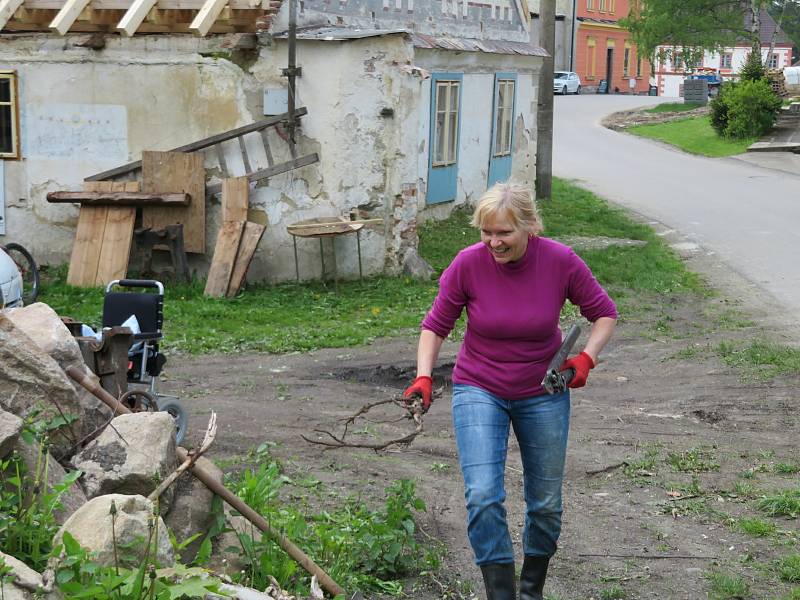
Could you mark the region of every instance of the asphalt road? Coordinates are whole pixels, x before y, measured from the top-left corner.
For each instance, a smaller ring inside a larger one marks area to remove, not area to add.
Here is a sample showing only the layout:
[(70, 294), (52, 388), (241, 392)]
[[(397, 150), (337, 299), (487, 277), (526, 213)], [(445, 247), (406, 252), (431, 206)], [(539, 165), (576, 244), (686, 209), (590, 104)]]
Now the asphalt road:
[(765, 168), (737, 158), (712, 159), (685, 154), (664, 144), (605, 129), (598, 122), (612, 112), (670, 100), (650, 97), (581, 95), (555, 98), (553, 171), (556, 176), (572, 180), (617, 204), (624, 206), (679, 232), (688, 241), (697, 244), (708, 253), (713, 253), (725, 266), (774, 297), (797, 322), (800, 318), (800, 173), (795, 174), (796, 165), (788, 158), (785, 166), (777, 156), (771, 156), (773, 168)]

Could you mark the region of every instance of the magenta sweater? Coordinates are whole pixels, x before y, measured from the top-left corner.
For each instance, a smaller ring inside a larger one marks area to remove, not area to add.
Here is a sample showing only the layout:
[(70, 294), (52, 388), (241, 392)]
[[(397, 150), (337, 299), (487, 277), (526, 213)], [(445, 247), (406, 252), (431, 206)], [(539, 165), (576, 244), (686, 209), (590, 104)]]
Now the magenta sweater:
[(545, 393), (541, 385), (547, 366), (562, 341), (562, 334), (558, 326), (560, 310), (567, 299), (578, 307), (582, 315), (591, 322), (603, 317), (617, 318), (616, 307), (582, 260), (569, 247), (547, 238), (533, 237), (529, 241), (526, 253), (520, 260), (505, 264), (497, 264), (484, 244), (479, 243), (463, 249), (443, 273), (439, 282), (439, 292), (421, 327), (443, 338), (448, 336), (465, 306), (468, 320), (465, 336), (453, 372), (453, 382), (479, 387), (508, 400), (526, 398)]

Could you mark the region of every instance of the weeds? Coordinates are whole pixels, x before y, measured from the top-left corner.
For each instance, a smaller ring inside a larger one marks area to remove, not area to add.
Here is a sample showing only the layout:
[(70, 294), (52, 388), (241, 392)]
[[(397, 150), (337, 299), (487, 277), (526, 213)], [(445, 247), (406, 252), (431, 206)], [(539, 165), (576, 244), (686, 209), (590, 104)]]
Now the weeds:
[(770, 516), (787, 516), (791, 518), (796, 518), (800, 513), (800, 488), (795, 489), (785, 489), (772, 494), (763, 496), (758, 505), (758, 509)]
[(767, 380), (777, 376), (800, 372), (800, 350), (766, 341), (755, 341), (741, 348), (730, 342), (721, 342), (716, 349), (717, 353), (727, 365), (741, 369), (744, 379)]
[(696, 473), (701, 472), (718, 471), (720, 467), (711, 448), (705, 447), (697, 447), (684, 452), (669, 453), (666, 460), (667, 464), (671, 466), (675, 471)]
[(711, 589), (708, 596), (712, 600), (746, 600), (751, 598), (750, 587), (743, 578), (718, 571), (707, 574)]
[(765, 537), (776, 533), (777, 528), (773, 523), (757, 518), (742, 517), (736, 520), (734, 523), (735, 528), (746, 534), (759, 537)]
[(601, 600), (623, 600), (627, 597), (624, 590), (619, 584), (615, 584), (607, 588), (602, 589), (599, 594)]
[(800, 554), (795, 553), (782, 558), (778, 562), (778, 571), (780, 579), (786, 582), (793, 583), (800, 583)]

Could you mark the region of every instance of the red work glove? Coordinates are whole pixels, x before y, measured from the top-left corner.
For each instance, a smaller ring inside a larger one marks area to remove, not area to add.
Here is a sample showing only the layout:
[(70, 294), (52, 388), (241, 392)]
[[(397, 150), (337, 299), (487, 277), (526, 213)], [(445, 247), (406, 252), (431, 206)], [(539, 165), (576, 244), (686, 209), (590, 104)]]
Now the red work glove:
[(571, 368), (575, 370), (575, 375), (569, 383), (567, 388), (578, 388), (583, 387), (586, 383), (590, 370), (595, 367), (594, 361), (585, 351), (568, 359), (560, 366), (559, 371), (563, 371)]
[(419, 396), (422, 400), (422, 404), (423, 412), (427, 412), (432, 403), (432, 378), (429, 376), (417, 376), (410, 385), (404, 392), (402, 397), (412, 399), (416, 396)]

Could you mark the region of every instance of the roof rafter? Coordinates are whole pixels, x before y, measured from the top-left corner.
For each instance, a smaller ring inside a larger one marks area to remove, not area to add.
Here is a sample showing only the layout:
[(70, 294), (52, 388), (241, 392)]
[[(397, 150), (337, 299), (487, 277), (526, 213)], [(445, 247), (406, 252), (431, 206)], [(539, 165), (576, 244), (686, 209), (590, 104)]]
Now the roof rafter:
[(130, 37), (133, 36), (150, 11), (156, 4), (157, 0), (134, 0), (130, 7), (125, 14), (115, 29)]
[(226, 5), (228, 0), (206, 0), (206, 1), (189, 27), (190, 30), (202, 36), (206, 35)]
[(73, 23), (77, 20), (81, 13), (91, 0), (66, 0), (63, 6), (58, 13), (49, 26), (51, 30), (57, 31), (61, 35), (66, 35)]

